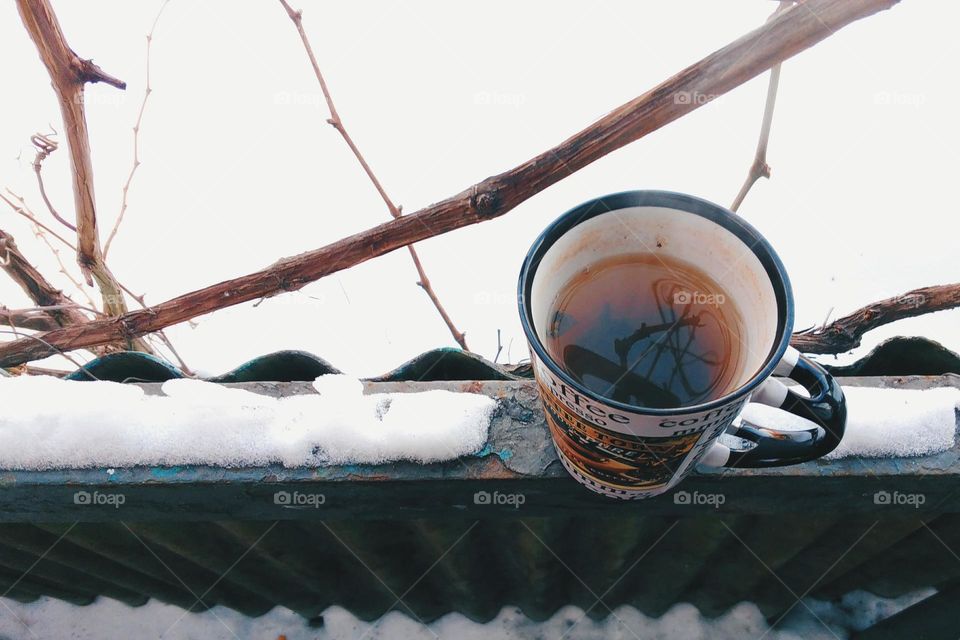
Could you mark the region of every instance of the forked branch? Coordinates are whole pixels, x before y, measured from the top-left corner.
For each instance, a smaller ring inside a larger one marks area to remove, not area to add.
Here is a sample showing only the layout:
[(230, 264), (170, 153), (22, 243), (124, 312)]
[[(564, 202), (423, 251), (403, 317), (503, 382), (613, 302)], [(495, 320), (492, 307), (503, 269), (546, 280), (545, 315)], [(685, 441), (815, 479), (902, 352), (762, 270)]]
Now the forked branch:
[[(771, 68), (761, 125), (761, 129), (753, 162), (748, 170), (748, 174), (730, 209), (736, 213), (752, 186), (761, 178), (770, 178), (770, 168), (766, 160), (767, 151), (782, 65), (778, 63)], [(777, 10), (769, 17), (772, 19), (793, 5), (793, 0), (781, 0)]]
[(409, 215), (405, 215), (310, 252), (280, 260), (267, 268), (186, 294), (144, 310), (43, 334), (44, 343), (23, 338), (0, 346), (0, 366), (8, 366), (43, 357), (57, 350), (65, 351), (101, 344), (120, 337), (139, 336), (219, 309), (302, 287), (310, 282), (407, 245), (463, 227), (501, 216), (536, 194), (587, 165), (700, 107), (699, 101), (675, 100), (679, 92), (721, 95), (788, 58), (830, 36), (849, 23), (895, 5), (897, 0), (807, 0), (801, 7), (786, 10), (758, 28), (694, 64), (644, 94), (619, 107), (555, 147), (506, 172), (484, 180), (458, 194)]
[(82, 59), (69, 47), (49, 0), (16, 0), (22, 21), (35, 45), (48, 72), (60, 105), (70, 156), (76, 218), (78, 262), (89, 286), (95, 278), (101, 293), (104, 310), (111, 315), (121, 315), (127, 311), (125, 300), (115, 278), (103, 260), (97, 226), (93, 172), (84, 106), (84, 89), (87, 82), (104, 82), (121, 89), (126, 88), (124, 83), (106, 73), (91, 61)]
[(915, 289), (894, 297), (875, 302), (860, 309), (823, 327), (810, 329), (794, 334), (790, 344), (803, 352), (818, 354), (834, 354), (848, 351), (859, 346), (863, 335), (874, 328), (899, 320), (938, 311), (960, 307), (960, 283), (956, 283)]
[[(341, 135), (385, 203), (391, 216), (396, 219), (401, 216), (401, 208), (395, 205), (387, 193), (347, 131), (337, 111), (327, 84), (322, 74), (308, 38), (302, 24), (302, 11), (293, 9), (286, 0), (279, 0), (297, 29), (322, 91), (330, 114), (328, 121)], [(418, 274), (419, 279), (417, 283), (426, 293), (448, 328), (454, 339), (463, 350), (469, 350), (466, 342), (464, 333), (458, 330), (441, 302), (425, 272), (415, 247), (411, 244), (407, 248)]]
[[(47, 307), (49, 316), (61, 327), (81, 323), (85, 323), (89, 320), (73, 301), (66, 297), (63, 292), (48, 281), (23, 254), (17, 246), (13, 236), (0, 229), (0, 269), (7, 273), (10, 277), (38, 307)], [(28, 327), (14, 323), (17, 326)]]

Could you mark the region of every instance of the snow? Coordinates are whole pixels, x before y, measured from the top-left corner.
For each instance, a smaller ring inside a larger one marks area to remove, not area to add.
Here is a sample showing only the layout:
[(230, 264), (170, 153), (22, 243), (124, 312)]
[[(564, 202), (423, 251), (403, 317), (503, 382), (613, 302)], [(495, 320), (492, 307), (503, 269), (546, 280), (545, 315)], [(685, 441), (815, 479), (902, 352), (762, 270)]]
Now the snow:
[[(957, 424), (956, 409), (960, 404), (960, 389), (949, 387), (919, 390), (887, 389), (849, 386), (843, 388), (847, 400), (848, 418), (844, 437), (839, 447), (827, 458), (840, 458), (852, 456), (871, 457), (908, 457), (928, 455), (954, 447)], [(755, 403), (748, 403), (741, 416), (748, 422), (777, 429), (792, 430), (810, 428), (810, 423), (784, 411)]]
[(206, 464), (233, 467), (281, 463), (288, 467), (330, 464), (375, 463), (408, 460), (426, 463), (447, 460), (479, 451), (486, 441), (489, 422), (497, 401), (482, 395), (436, 390), (422, 392), (364, 395), (361, 381), (341, 375), (326, 375), (314, 381), (316, 393), (279, 399), (239, 389), (191, 379), (170, 380), (162, 385), (163, 395), (149, 396), (138, 386), (99, 381), (77, 382), (42, 376), (0, 378), (0, 469), (34, 469)]
[(585, 617), (581, 609), (567, 605), (544, 622), (532, 622), (515, 607), (505, 607), (496, 618), (485, 624), (475, 623), (459, 614), (448, 614), (426, 627), (403, 613), (392, 612), (371, 623), (363, 622), (338, 606), (325, 610), (322, 627), (310, 628), (302, 617), (280, 606), (256, 619), (219, 606), (205, 612), (185, 614), (179, 607), (152, 601), (137, 609), (107, 598), (99, 598), (94, 604), (80, 607), (43, 596), (29, 605), (6, 599), (0, 600), (0, 637), (60, 638), (64, 640), (126, 640), (133, 638), (173, 640), (255, 638), (270, 640), (285, 636), (287, 640), (322, 640), (349, 639), (434, 640), (438, 638), (462, 640), (518, 640), (522, 638), (564, 638), (568, 640), (585, 640), (649, 638), (682, 638), (686, 640), (734, 640), (763, 637), (772, 640), (840, 640), (934, 593), (930, 588), (893, 599), (880, 598), (859, 590), (833, 603), (806, 598), (772, 631), (760, 611), (753, 603), (739, 603), (717, 619), (705, 619), (692, 604), (678, 603), (658, 619), (649, 618), (628, 605), (615, 608), (612, 615), (598, 621)]
[[(193, 379), (170, 380), (161, 386), (163, 395), (148, 395), (138, 386), (106, 382), (77, 382), (42, 376), (0, 378), (0, 469), (35, 469), (207, 464), (227, 467), (256, 466), (278, 463), (291, 467), (330, 464), (373, 464), (402, 460), (426, 463), (447, 460), (479, 451), (484, 445), (496, 401), (483, 395), (436, 390), (414, 393), (364, 394), (361, 381), (344, 375), (325, 375), (314, 381), (315, 394), (277, 398)], [(948, 387), (925, 390), (911, 390), (847, 387), (848, 423), (844, 440), (831, 457), (861, 456), (876, 457), (921, 456), (945, 450), (954, 445), (960, 390)], [(751, 402), (744, 411), (745, 421), (782, 429), (808, 428), (810, 424), (785, 412)]]

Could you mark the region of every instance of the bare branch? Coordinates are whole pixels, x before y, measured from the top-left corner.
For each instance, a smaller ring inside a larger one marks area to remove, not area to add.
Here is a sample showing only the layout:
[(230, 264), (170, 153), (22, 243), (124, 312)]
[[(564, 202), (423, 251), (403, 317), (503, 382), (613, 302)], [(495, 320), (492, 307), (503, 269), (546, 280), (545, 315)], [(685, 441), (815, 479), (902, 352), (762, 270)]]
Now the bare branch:
[(86, 322), (90, 320), (80, 310), (75, 303), (64, 295), (62, 291), (50, 283), (19, 250), (13, 236), (0, 229), (0, 268), (8, 274), (37, 306), (45, 308), (60, 327)]
[[(59, 102), (70, 154), (78, 240), (78, 262), (87, 284), (91, 286), (95, 278), (102, 296), (104, 310), (111, 315), (121, 315), (127, 311), (126, 303), (114, 277), (103, 260), (97, 228), (93, 173), (84, 104), (84, 90), (86, 82), (104, 82), (121, 89), (126, 87), (123, 82), (107, 74), (89, 60), (81, 59), (68, 45), (49, 0), (16, 0), (20, 16), (46, 67)], [(142, 346), (131, 342), (132, 347)]]
[(63, 237), (53, 229), (41, 222), (31, 210), (26, 205), (24, 198), (7, 188), (6, 190), (11, 196), (19, 201), (19, 205), (13, 202), (0, 192), (0, 198), (10, 206), (14, 212), (26, 218), (34, 225), (50, 234), (73, 251), (76, 252), (76, 246), (71, 242)]
[(90, 307), (96, 306), (86, 289), (80, 283), (70, 272), (64, 263), (59, 250), (55, 247), (47, 236), (48, 233), (54, 237), (75, 253), (76, 247), (49, 227), (40, 222), (27, 205), (24, 198), (15, 193), (8, 188), (7, 192), (20, 203), (15, 204), (1, 193), (0, 198), (8, 204), (15, 212), (29, 220), (32, 224), (34, 231), (34, 235), (41, 239), (55, 257), (61, 272), (74, 286), (76, 290), (86, 299)]
[[(182, 371), (188, 375), (194, 375), (194, 372), (189, 368), (163, 330), (161, 329), (154, 333), (147, 335), (153, 336), (166, 346), (170, 353), (178, 362)], [(140, 305), (142, 309), (150, 309), (145, 300), (145, 294), (136, 294), (127, 287), (120, 283), (121, 288)]]
[(280, 260), (265, 269), (201, 289), (157, 305), (116, 318), (57, 330), (43, 335), (48, 345), (24, 339), (0, 345), (0, 366), (9, 366), (45, 356), (56, 350), (66, 351), (101, 344), (122, 337), (140, 336), (222, 308), (297, 289), (313, 281), (407, 245), (460, 228), (502, 216), (522, 202), (596, 160), (700, 107), (700, 101), (674, 99), (681, 92), (720, 95), (831, 35), (849, 23), (892, 6), (897, 0), (806, 0), (803, 10), (787, 10), (762, 26), (684, 70), (644, 94), (610, 112), (564, 142), (509, 171), (484, 180), (458, 194), (409, 215), (405, 215), (312, 251)]
[[(748, 193), (757, 180), (762, 177), (770, 178), (770, 168), (766, 161), (766, 156), (781, 71), (781, 64), (776, 64), (771, 68), (760, 133), (754, 159), (747, 176), (730, 209), (736, 213)], [(769, 19), (773, 18), (789, 8), (794, 4), (792, 0), (781, 0), (778, 7)]]
[(150, 30), (146, 37), (146, 56), (145, 91), (133, 130), (133, 162), (125, 183), (122, 189), (122, 200), (119, 214), (106, 240), (103, 251), (104, 260), (107, 256), (113, 240), (124, 218), (128, 205), (128, 193), (134, 176), (141, 163), (139, 156), (139, 133), (146, 105), (152, 93), (150, 78), (150, 58), (153, 36), (158, 22), (169, 1), (164, 0), (154, 20)]
[[(385, 203), (392, 218), (401, 217), (401, 209), (394, 204), (347, 131), (337, 111), (328, 87), (322, 74), (307, 35), (302, 25), (302, 11), (293, 9), (286, 0), (279, 0), (297, 29), (318, 81), (327, 104), (330, 115), (328, 121), (340, 134), (354, 155)], [(427, 276), (414, 246), (409, 244), (407, 248), (418, 274), (419, 279), (417, 283), (425, 292), (447, 326), (455, 341), (465, 350), (469, 350), (464, 333), (459, 331), (439, 299)]]
[[(48, 227), (42, 225), (27, 205), (23, 197), (7, 189), (8, 193), (20, 203), (16, 204), (1, 193), (0, 198), (8, 204), (13, 210), (27, 219), (33, 224), (35, 234), (49, 249), (58, 263), (61, 272), (88, 301), (89, 307), (81, 306), (71, 301), (70, 305), (93, 313), (100, 316), (106, 315), (96, 309), (96, 305), (80, 282), (69, 272), (60, 255), (60, 250), (53, 245), (47, 236), (48, 232), (73, 251), (77, 251), (74, 245)], [(142, 296), (138, 297), (120, 283), (117, 284), (143, 306)], [(122, 343), (109, 345), (110, 350), (123, 350), (127, 347)], [(144, 350), (149, 353), (156, 353), (153, 349), (144, 342)], [(164, 334), (161, 339), (167, 340)], [(175, 352), (170, 344), (171, 351)]]
[(18, 310), (9, 309), (0, 304), (0, 323), (11, 327), (39, 331), (50, 331), (60, 326), (56, 319), (47, 312), (34, 309)]
[(859, 346), (863, 335), (874, 328), (899, 320), (939, 311), (960, 307), (960, 283), (915, 289), (900, 295), (873, 303), (858, 310), (825, 326), (794, 333), (790, 343), (800, 351), (818, 354), (834, 354), (848, 351)]

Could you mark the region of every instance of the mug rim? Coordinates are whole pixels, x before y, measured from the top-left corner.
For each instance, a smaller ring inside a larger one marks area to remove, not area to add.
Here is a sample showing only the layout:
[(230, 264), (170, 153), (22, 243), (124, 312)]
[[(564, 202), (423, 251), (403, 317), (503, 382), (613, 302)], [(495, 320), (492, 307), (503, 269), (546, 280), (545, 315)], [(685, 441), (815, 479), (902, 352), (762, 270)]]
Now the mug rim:
[[(522, 326), (529, 345), (539, 359), (552, 373), (579, 393), (595, 401), (631, 414), (658, 416), (673, 416), (704, 412), (725, 406), (751, 392), (772, 374), (788, 348), (794, 322), (794, 303), (791, 285), (782, 261), (766, 238), (743, 218), (726, 208), (701, 198), (677, 192), (662, 190), (629, 190), (597, 197), (570, 209), (551, 222), (536, 239), (524, 259), (518, 283), (518, 301)], [(694, 405), (672, 408), (648, 408), (621, 402), (594, 392), (572, 378), (546, 351), (533, 326), (530, 293), (537, 268), (545, 254), (559, 238), (581, 223), (597, 216), (632, 207), (659, 207), (673, 209), (703, 217), (733, 233), (761, 262), (773, 286), (778, 309), (777, 330), (778, 339), (773, 344), (761, 368), (746, 383), (716, 399)]]

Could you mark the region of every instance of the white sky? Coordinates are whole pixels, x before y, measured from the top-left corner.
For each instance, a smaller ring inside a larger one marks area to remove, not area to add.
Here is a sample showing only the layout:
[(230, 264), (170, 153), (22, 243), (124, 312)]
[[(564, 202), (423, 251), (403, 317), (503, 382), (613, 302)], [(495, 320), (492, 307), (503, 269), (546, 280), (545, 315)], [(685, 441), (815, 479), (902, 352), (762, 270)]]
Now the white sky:
[[(488, 2), (480, 4), (433, 2), (328, 3), (296, 0), (345, 124), (394, 200), (409, 213), (532, 157), (689, 64), (764, 22), (774, 2)], [(385, 221), (387, 210), (336, 132), (326, 122), (326, 107), (296, 32), (278, 1), (171, 0), (156, 29), (152, 59), (152, 88), (141, 132), (141, 165), (130, 192), (128, 214), (109, 256), (112, 269), (123, 282), (155, 302), (250, 271)], [(793, 280), (800, 329), (914, 287), (958, 281), (956, 183), (960, 157), (955, 26), (960, 15), (957, 3), (906, 0), (892, 10), (855, 24), (785, 64), (768, 157), (774, 176), (757, 184), (740, 210), (777, 248)], [(527, 356), (515, 305), (516, 278), (522, 258), (535, 236), (557, 215), (584, 200), (623, 189), (658, 188), (688, 192), (729, 206), (753, 157), (767, 82), (765, 75), (572, 176), (501, 218), (416, 245), (435, 288), (475, 352), (493, 358), (498, 327), (512, 362)], [(355, 375), (377, 375), (428, 349), (453, 342), (417, 281), (407, 252), (398, 251), (283, 296), (214, 313), (167, 332), (191, 367), (216, 374), (258, 355), (286, 347), (310, 350)], [(132, 129), (144, 90), (145, 39), (160, 2), (59, 2), (53, 2), (72, 48), (129, 84), (126, 93), (101, 84), (87, 87), (88, 116), (103, 239), (119, 211), (121, 190), (132, 161)], [(46, 74), (11, 2), (0, 3), (0, 48), (6, 77), (0, 129), (0, 184), (18, 192), (47, 221), (32, 172), (30, 134), (60, 126), (60, 114)], [(868, 346), (894, 334), (926, 335), (960, 351), (960, 310), (888, 325), (868, 335)], [(3, 206), (0, 227), (16, 235), (21, 249), (68, 291), (47, 249), (32, 238), (27, 223)], [(44, 164), (45, 183), (57, 208), (73, 217), (66, 144)], [(12, 308), (31, 304), (10, 281), (0, 278), (0, 302)]]

